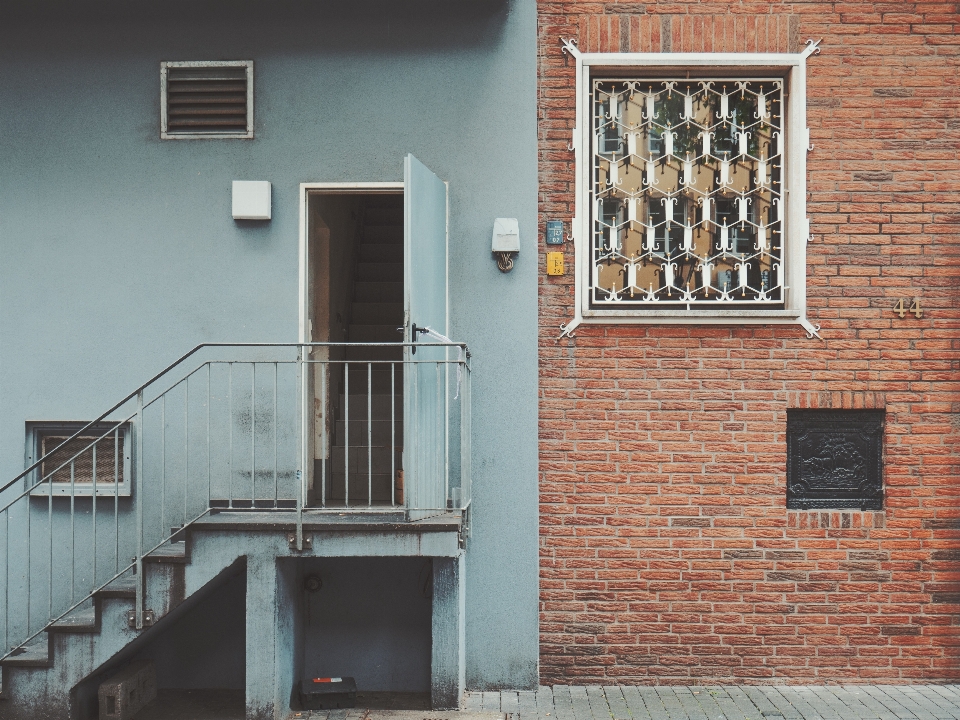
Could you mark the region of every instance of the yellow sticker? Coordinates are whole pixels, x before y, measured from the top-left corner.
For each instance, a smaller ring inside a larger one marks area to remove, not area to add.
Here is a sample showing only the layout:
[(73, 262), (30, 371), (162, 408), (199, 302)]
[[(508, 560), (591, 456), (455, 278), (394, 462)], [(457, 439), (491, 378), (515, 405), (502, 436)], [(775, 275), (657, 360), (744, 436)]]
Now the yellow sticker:
[(550, 252), (546, 253), (547, 271), (548, 276), (560, 276), (564, 275), (564, 254), (561, 252)]

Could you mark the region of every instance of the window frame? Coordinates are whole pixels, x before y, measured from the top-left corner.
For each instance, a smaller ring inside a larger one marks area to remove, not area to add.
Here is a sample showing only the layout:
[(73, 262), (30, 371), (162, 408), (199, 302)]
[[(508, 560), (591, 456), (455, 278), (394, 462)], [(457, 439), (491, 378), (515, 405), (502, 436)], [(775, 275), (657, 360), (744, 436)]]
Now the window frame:
[[(806, 210), (806, 154), (809, 148), (809, 130), (806, 124), (806, 58), (818, 51), (816, 43), (810, 42), (804, 51), (797, 53), (583, 53), (571, 40), (564, 40), (563, 50), (576, 60), (576, 108), (572, 142), (575, 172), (575, 209), (571, 227), (574, 249), (575, 315), (562, 329), (561, 336), (570, 334), (581, 324), (668, 324), (745, 325), (800, 324), (810, 337), (818, 336), (819, 326), (813, 324), (806, 318), (806, 247), (810, 234), (810, 225)], [(687, 310), (661, 308), (597, 309), (590, 304), (592, 269), (590, 246), (592, 223), (592, 176), (591, 135), (593, 124), (591, 83), (593, 75), (635, 77), (640, 74), (651, 78), (663, 76), (666, 80), (685, 74), (691, 79), (708, 79), (719, 76), (765, 76), (784, 80), (785, 171), (782, 184), (785, 208), (782, 232), (785, 287), (783, 309), (746, 309), (707, 307)]]
[[(232, 61), (164, 61), (160, 63), (160, 105), (161, 109), (160, 126), (160, 139), (165, 140), (228, 139), (254, 139), (254, 60), (234, 60)], [(246, 132), (198, 132), (194, 133), (182, 132), (168, 133), (168, 116), (167, 93), (168, 69), (173, 68), (201, 68), (204, 67), (245, 67), (247, 84), (246, 93)]]
[[(79, 438), (89, 438), (91, 444), (99, 435), (112, 434), (113, 429), (119, 429), (122, 458), (119, 482), (97, 482), (96, 497), (129, 497), (132, 493), (132, 426), (131, 422), (101, 421), (90, 426)], [(41, 449), (42, 436), (53, 435), (70, 437), (87, 426), (89, 421), (28, 421), (26, 425), (25, 442), (25, 467), (29, 468), (42, 458)], [(56, 482), (49, 485), (40, 485), (30, 490), (31, 497), (91, 497), (94, 493), (93, 482)], [(40, 478), (42, 465), (33, 472), (28, 474), (25, 479), (28, 488)]]

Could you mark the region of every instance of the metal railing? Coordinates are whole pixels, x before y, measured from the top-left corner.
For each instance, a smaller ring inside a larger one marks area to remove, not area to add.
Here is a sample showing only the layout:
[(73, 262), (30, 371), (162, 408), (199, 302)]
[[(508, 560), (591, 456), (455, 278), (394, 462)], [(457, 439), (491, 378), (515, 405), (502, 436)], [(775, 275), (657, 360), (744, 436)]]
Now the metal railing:
[(297, 549), (303, 549), (303, 514), (322, 515), (324, 510), (403, 513), (411, 520), (445, 512), (464, 511), (470, 504), (470, 373), (466, 345), (438, 343), (403, 344), (399, 343), (205, 344), (195, 348), (104, 413), (41, 456), (40, 427), (34, 429), (37, 461), (0, 488), (0, 596), (4, 609), (0, 627), (0, 661), (21, 652), (47, 628), (90, 601), (95, 593), (126, 575), (136, 578), (135, 627), (144, 628), (144, 560), (188, 527), (213, 512), (285, 513), (296, 526)]

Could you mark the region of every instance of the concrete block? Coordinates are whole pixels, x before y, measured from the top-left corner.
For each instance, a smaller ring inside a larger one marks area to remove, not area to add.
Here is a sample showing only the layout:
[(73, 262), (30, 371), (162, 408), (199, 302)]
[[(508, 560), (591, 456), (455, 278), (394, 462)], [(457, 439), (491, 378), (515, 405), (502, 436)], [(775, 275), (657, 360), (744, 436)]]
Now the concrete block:
[(153, 663), (147, 660), (143, 660), (131, 664), (101, 684), (98, 690), (99, 712), (99, 720), (129, 720), (156, 697), (156, 677)]

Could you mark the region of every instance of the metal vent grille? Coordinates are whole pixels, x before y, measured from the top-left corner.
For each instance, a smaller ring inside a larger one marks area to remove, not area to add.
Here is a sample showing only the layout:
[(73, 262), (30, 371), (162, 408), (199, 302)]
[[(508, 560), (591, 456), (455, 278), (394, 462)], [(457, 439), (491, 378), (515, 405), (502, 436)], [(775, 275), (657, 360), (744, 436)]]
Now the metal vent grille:
[(162, 103), (161, 133), (164, 138), (232, 137), (239, 138), (252, 138), (252, 62), (236, 61), (227, 63), (197, 62), (163, 63), (161, 67)]
[(115, 437), (113, 433), (91, 445), (98, 435), (80, 436), (68, 442), (70, 435), (40, 435), (40, 451), (43, 457), (52, 452), (54, 453), (41, 464), (41, 477), (45, 479), (52, 473), (50, 478), (53, 483), (71, 483), (71, 457), (73, 469), (73, 482), (77, 484), (91, 484), (94, 478), (93, 471), (95, 458), (97, 483), (122, 483), (124, 479), (124, 464), (123, 460), (124, 434), (121, 430)]

